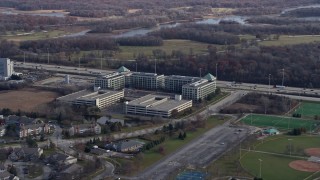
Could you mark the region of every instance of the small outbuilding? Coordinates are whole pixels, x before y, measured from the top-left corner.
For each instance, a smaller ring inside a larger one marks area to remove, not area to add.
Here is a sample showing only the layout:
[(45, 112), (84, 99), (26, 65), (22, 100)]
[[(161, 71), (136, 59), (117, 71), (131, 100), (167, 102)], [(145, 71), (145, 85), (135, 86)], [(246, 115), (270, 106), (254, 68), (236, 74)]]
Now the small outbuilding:
[(273, 128), (267, 128), (269, 129), (265, 129), (263, 132), (264, 134), (269, 135), (276, 135), (280, 133), (277, 129)]

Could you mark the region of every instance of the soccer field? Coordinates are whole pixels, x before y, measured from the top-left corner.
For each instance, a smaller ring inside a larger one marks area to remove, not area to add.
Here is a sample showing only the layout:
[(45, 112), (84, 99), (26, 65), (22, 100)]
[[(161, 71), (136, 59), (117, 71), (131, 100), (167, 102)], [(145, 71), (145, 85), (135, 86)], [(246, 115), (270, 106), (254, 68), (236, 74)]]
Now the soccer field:
[(253, 114), (247, 116), (240, 121), (246, 124), (254, 126), (263, 127), (273, 127), (284, 130), (296, 128), (305, 128), (308, 130), (312, 130), (316, 128), (316, 126), (320, 125), (320, 121), (311, 120), (307, 120), (299, 118), (296, 118), (284, 116), (277, 116), (261, 115)]
[(295, 110), (294, 114), (295, 113), (298, 113), (302, 115), (303, 116), (308, 116), (313, 118), (313, 116), (318, 115), (320, 116), (320, 103), (304, 102)]

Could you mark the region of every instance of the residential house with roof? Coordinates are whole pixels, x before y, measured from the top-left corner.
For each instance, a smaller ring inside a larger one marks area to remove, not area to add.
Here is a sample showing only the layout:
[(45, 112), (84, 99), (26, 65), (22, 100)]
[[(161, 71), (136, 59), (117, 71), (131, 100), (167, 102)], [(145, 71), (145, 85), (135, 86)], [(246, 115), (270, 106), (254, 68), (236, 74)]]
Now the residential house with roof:
[(16, 176), (13, 176), (15, 175), (9, 173), (4, 165), (5, 164), (0, 163), (0, 180), (18, 180), (20, 179)]
[(37, 160), (43, 153), (43, 149), (39, 148), (15, 148), (8, 157), (11, 161), (16, 161), (20, 160), (29, 161)]
[(136, 140), (123, 140), (125, 141), (120, 141), (115, 143), (111, 143), (106, 145), (105, 148), (111, 150), (119, 152), (136, 152), (140, 150), (143, 147), (144, 143)]
[(90, 123), (92, 124), (82, 124), (72, 125), (72, 127), (70, 127), (68, 131), (69, 131), (70, 136), (79, 135), (86, 135), (97, 134), (101, 134), (101, 126), (99, 124), (95, 123)]
[(55, 153), (46, 158), (45, 162), (50, 164), (56, 167), (57, 168), (62, 168), (68, 165), (72, 164), (77, 163), (77, 158), (75, 158), (75, 157), (60, 153)]
[(56, 179), (62, 180), (69, 179), (79, 179), (81, 175), (81, 172), (83, 172), (83, 167), (81, 165), (77, 164), (73, 164), (69, 166), (59, 173), (59, 175)]
[(21, 124), (20, 127), (19, 137), (22, 138), (24, 138), (30, 136), (36, 136), (42, 134), (49, 134), (50, 132), (50, 126), (48, 124), (44, 123), (39, 123), (41, 124), (29, 124), (27, 125)]

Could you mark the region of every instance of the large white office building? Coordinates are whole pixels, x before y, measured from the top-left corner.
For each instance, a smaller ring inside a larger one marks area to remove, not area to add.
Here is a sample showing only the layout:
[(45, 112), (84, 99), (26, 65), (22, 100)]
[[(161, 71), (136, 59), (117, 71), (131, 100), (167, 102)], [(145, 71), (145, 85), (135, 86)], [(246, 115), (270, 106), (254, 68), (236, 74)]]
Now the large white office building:
[(108, 75), (102, 76), (97, 77), (94, 81), (94, 86), (96, 87), (100, 87), (102, 89), (106, 89), (119, 90), (124, 88), (125, 86), (125, 77), (124, 75), (117, 72), (109, 74)]
[(125, 75), (125, 79), (126, 87), (140, 89), (144, 89), (153, 90), (162, 89), (164, 86), (164, 75), (159, 75), (155, 73), (136, 72), (132, 72)]
[(169, 96), (158, 95), (154, 95), (150, 94), (137, 99), (133, 100), (129, 102), (125, 102), (125, 113), (128, 114), (134, 114), (150, 116), (156, 116), (165, 117), (167, 118), (171, 116), (173, 111), (176, 110), (176, 112), (180, 112), (187, 109), (192, 107), (192, 101), (190, 100), (183, 100), (181, 99), (181, 95), (177, 95), (174, 100), (173, 98), (172, 100)]
[(117, 91), (105, 90), (101, 90), (93, 92), (88, 90), (84, 90), (77, 92), (58, 98), (57, 100), (64, 102), (70, 103), (74, 105), (78, 105), (95, 106), (99, 108), (103, 108), (111, 105), (115, 103), (120, 101), (124, 96), (124, 92), (123, 90)]
[(190, 83), (182, 86), (182, 97), (185, 99), (190, 99), (196, 101), (198, 101), (205, 98), (210, 94), (215, 92), (216, 88), (216, 78), (210, 74), (209, 74), (204, 77), (204, 78), (199, 80), (195, 82)]
[(13, 62), (11, 62), (11, 60), (7, 58), (0, 58), (0, 79), (6, 79), (10, 78), (13, 73), (14, 73), (13, 66)]
[(171, 75), (169, 76), (165, 76), (164, 89), (169, 92), (173, 92), (180, 93), (182, 92), (182, 86), (186, 84), (194, 82), (199, 80), (202, 79), (198, 77), (184, 76), (175, 75)]

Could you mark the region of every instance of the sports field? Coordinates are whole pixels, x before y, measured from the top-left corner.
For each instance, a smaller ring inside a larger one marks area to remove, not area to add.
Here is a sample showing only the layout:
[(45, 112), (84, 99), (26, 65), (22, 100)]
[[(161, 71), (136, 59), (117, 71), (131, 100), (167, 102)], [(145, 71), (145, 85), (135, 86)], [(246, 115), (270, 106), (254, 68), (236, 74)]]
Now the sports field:
[(311, 130), (315, 129), (319, 124), (320, 126), (320, 121), (311, 120), (307, 120), (299, 118), (296, 118), (284, 116), (277, 116), (261, 115), (253, 114), (247, 116), (240, 121), (246, 124), (261, 127), (274, 127), (279, 129), (286, 130), (296, 128), (306, 128), (307, 130)]
[(320, 116), (320, 103), (304, 102), (294, 111), (294, 113), (298, 113), (302, 115), (303, 116), (311, 117), (312, 118), (316, 115)]
[[(303, 160), (309, 156), (304, 155), (304, 150), (308, 148), (316, 147), (320, 147), (320, 141), (319, 137), (307, 136), (274, 136), (268, 138), (264, 140), (262, 144), (257, 145), (255, 148), (251, 147), (251, 151), (242, 150), (242, 154), (241, 163), (242, 167), (246, 170), (252, 175), (258, 177), (260, 176), (260, 163), (259, 158), (261, 161), (261, 175), (264, 180), (283, 180), (281, 179), (299, 180), (304, 179), (312, 175), (312, 179), (320, 176), (320, 172), (314, 174), (313, 172), (307, 172), (296, 170), (288, 166), (290, 163), (297, 160)], [(280, 155), (270, 154), (267, 153), (277, 153)], [(288, 148), (291, 144), (291, 151)], [(295, 156), (299, 156), (303, 158), (293, 157)], [(289, 156), (291, 152), (292, 157)]]

